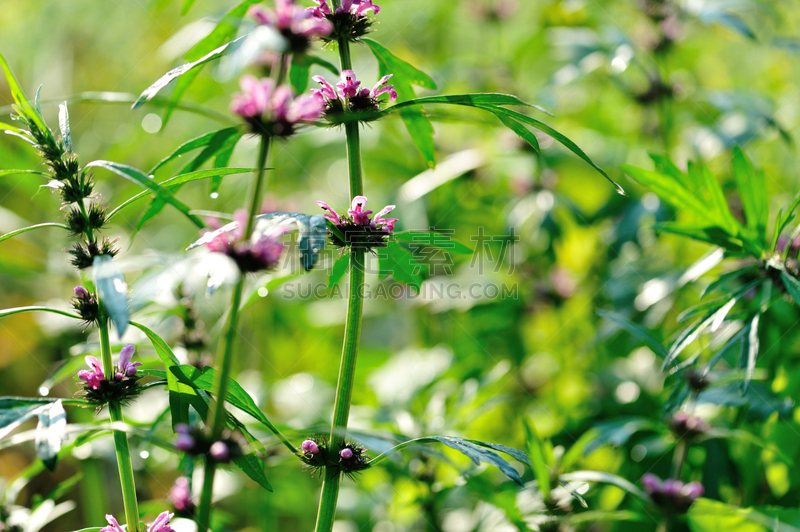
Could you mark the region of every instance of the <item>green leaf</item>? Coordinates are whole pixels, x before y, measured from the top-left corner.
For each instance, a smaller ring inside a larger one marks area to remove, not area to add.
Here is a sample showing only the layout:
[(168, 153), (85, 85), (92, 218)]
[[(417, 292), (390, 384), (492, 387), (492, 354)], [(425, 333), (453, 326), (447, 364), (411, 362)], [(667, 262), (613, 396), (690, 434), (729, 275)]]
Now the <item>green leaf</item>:
[(385, 110), (385, 113), (393, 112), (406, 107), (430, 103), (452, 104), (480, 108), (486, 108), (488, 107), (499, 110), (498, 106), (503, 106), (512, 105), (530, 107), (550, 115), (543, 107), (525, 101), (513, 95), (498, 93), (468, 93), (470, 94), (448, 95), (441, 95), (421, 97), (399, 103)]
[[(195, 61), (182, 65), (171, 70), (165, 74), (150, 86), (142, 92), (138, 99), (132, 104), (132, 109), (136, 109), (152, 99), (164, 88), (172, 81), (178, 78), (184, 74), (204, 64), (219, 58), (223, 55), (231, 43), (227, 43), (213, 50)], [(188, 2), (190, 6), (193, 0), (186, 0), (185, 6)]]
[(550, 126), (540, 121), (518, 112), (500, 107), (495, 107), (487, 105), (476, 105), (476, 107), (491, 111), (495, 114), (499, 112), (514, 120), (531, 126), (547, 134), (590, 165), (608, 180), (615, 188), (620, 195), (625, 195), (624, 189), (619, 184), (612, 180), (608, 174), (603, 169), (593, 162), (583, 150), (567, 137), (554, 129)]
[(613, 312), (600, 309), (596, 313), (602, 318), (608, 320), (630, 333), (647, 344), (659, 357), (664, 358), (667, 356), (667, 349), (657, 340), (642, 326), (632, 322), (623, 316)]
[[(242, 21), (251, 5), (258, 3), (258, 0), (244, 0), (227, 12), (209, 34), (201, 40), (184, 55), (184, 59), (193, 62), (200, 59), (234, 38)], [(163, 127), (165, 127), (171, 115), (178, 105), (184, 93), (196, 78), (201, 69), (197, 68), (189, 70), (185, 75), (179, 77), (169, 103), (166, 108), (163, 121)]]
[[(229, 379), (227, 393), (225, 400), (253, 417), (279, 437), (292, 453), (296, 453), (297, 449), (288, 442), (258, 407), (248, 393), (233, 379)], [(206, 367), (201, 371), (190, 365), (170, 366), (170, 371), (174, 373), (180, 381), (207, 392), (214, 392), (214, 386), (217, 376), (217, 371), (210, 367)]]
[(671, 176), (657, 172), (646, 170), (628, 165), (622, 165), (622, 170), (638, 183), (650, 189), (661, 199), (678, 209), (687, 209), (702, 220), (707, 212), (707, 207), (693, 194), (686, 189), (681, 183)]
[(38, 415), (48, 409), (54, 400), (50, 399), (43, 399), (39, 400), (31, 398), (7, 397), (0, 397), (0, 440), (4, 438), (26, 421)]
[(790, 274), (785, 271), (781, 271), (781, 278), (786, 289), (796, 304), (800, 305), (800, 281)]
[(198, 395), (191, 386), (181, 383), (171, 369), (180, 366), (180, 362), (163, 339), (152, 330), (136, 322), (131, 322), (131, 325), (141, 330), (149, 339), (166, 369), (166, 374), (173, 431), (178, 424), (189, 424), (189, 407)]
[(65, 229), (69, 229), (69, 227), (63, 224), (57, 223), (43, 223), (23, 228), (1, 235), (0, 236), (0, 242), (18, 235), (32, 230), (41, 228), (46, 227), (59, 227)]
[(72, 142), (67, 104), (67, 102), (64, 102), (59, 105), (59, 123), (61, 134), (61, 140), (67, 153), (72, 153)]
[(12, 97), (16, 103), (20, 112), (29, 120), (34, 123), (41, 132), (52, 140), (52, 134), (37, 109), (32, 106), (16, 79), (11, 69), (2, 54), (0, 54), (0, 67), (3, 71), (8, 82)]
[(119, 338), (122, 337), (129, 324), (128, 289), (123, 275), (110, 255), (99, 255), (94, 258), (92, 270), (93, 274), (93, 281), (97, 289), (100, 301), (109, 316), (116, 326)]
[(749, 421), (765, 421), (776, 413), (779, 419), (788, 419), (792, 414), (794, 402), (791, 398), (779, 396), (760, 383), (750, 383), (747, 393), (742, 393), (740, 382), (730, 382), (720, 386), (713, 386), (700, 392), (697, 398), (697, 404), (711, 404), (735, 408), (747, 407), (745, 419)]
[(769, 198), (765, 179), (762, 173), (755, 172), (752, 163), (739, 147), (735, 147), (733, 151), (733, 173), (745, 214), (747, 226), (756, 230), (765, 247), (767, 242), (766, 229), (769, 223)]
[(36, 453), (50, 472), (54, 471), (61, 448), (63, 443), (67, 438), (66, 430), (67, 426), (67, 416), (60, 399), (48, 405), (45, 409), (38, 413), (39, 421), (36, 430), (35, 445)]
[(567, 471), (581, 459), (587, 455), (586, 450), (591, 442), (595, 440), (599, 435), (599, 431), (596, 429), (590, 429), (582, 434), (568, 450), (563, 455), (559, 462), (559, 470), (563, 471)]
[[(392, 75), (391, 81), (401, 101), (412, 101), (417, 98), (412, 85), (416, 85), (429, 89), (437, 89), (434, 79), (396, 56), (376, 41), (369, 39), (362, 39), (379, 62), (379, 76)], [(403, 109), (400, 114), (413, 141), (429, 167), (435, 166), (435, 145), (433, 139), (434, 130), (423, 109)]]
[(538, 482), (539, 490), (545, 498), (549, 497), (551, 489), (551, 479), (546, 457), (544, 453), (542, 443), (533, 425), (532, 425), (526, 417), (525, 422), (525, 426), (528, 454), (534, 474)]
[(394, 241), (390, 241), (385, 248), (377, 248), (380, 269), (379, 276), (382, 277), (392, 274), (397, 281), (405, 283), (413, 287), (419, 292), (421, 288), (422, 278), (421, 273), (426, 269), (415, 257), (404, 248)]
[(451, 235), (435, 231), (409, 230), (400, 232), (393, 233), (394, 239), (401, 242), (405, 242), (420, 245), (432, 246), (462, 254), (470, 254), (474, 251), (462, 243), (452, 239)]
[(584, 456), (588, 456), (600, 448), (605, 445), (611, 445), (617, 447), (624, 445), (633, 435), (641, 431), (651, 431), (656, 430), (657, 426), (653, 421), (642, 417), (625, 417), (604, 422), (598, 423), (594, 428), (597, 432), (597, 436), (587, 444), (584, 449)]
[(330, 289), (338, 285), (341, 280), (347, 272), (349, 268), (350, 256), (349, 254), (344, 254), (338, 258), (334, 264), (329, 277), (328, 288)]
[(750, 321), (748, 328), (748, 334), (746, 340), (743, 344), (743, 349), (746, 345), (746, 374), (742, 386), (742, 394), (746, 393), (752, 379), (755, 369), (757, 356), (759, 351), (759, 336), (758, 338), (759, 329), (760, 313), (757, 313)]
[(340, 73), (337, 67), (331, 63), (323, 59), (313, 55), (307, 54), (293, 54), (289, 74), (289, 80), (296, 94), (301, 94), (308, 88), (310, 71), (311, 66), (315, 64), (320, 66), (326, 69), (338, 77)]
[(157, 198), (160, 198), (167, 203), (173, 206), (190, 219), (197, 227), (201, 229), (205, 227), (202, 221), (198, 218), (190, 213), (190, 208), (173, 196), (169, 191), (162, 187), (141, 171), (133, 167), (126, 165), (109, 161), (97, 160), (87, 164), (86, 167), (99, 167), (104, 168), (146, 188), (155, 193)]
[(755, 272), (757, 269), (756, 265), (747, 267), (732, 271), (722, 275), (716, 280), (706, 287), (701, 294), (701, 298), (705, 297), (705, 295), (713, 291), (721, 286), (746, 274)]
[(614, 485), (644, 501), (649, 501), (650, 499), (644, 492), (629, 481), (621, 477), (606, 472), (596, 471), (577, 471), (560, 475), (560, 479), (569, 482), (579, 481), (586, 482), (593, 482)]
[(30, 169), (10, 169), (8, 170), (0, 170), (0, 176), (6, 175), (27, 174), (25, 173), (34, 174), (50, 177), (48, 173)]
[(537, 154), (541, 152), (540, 146), (535, 134), (530, 131), (523, 125), (507, 116), (503, 113), (497, 111), (491, 110), (491, 112), (496, 115), (503, 125), (510, 129), (528, 143)]
[[(219, 168), (211, 170), (202, 170), (178, 175), (163, 181), (158, 184), (162, 186), (173, 184), (182, 184), (194, 181), (234, 174), (248, 173), (255, 170), (251, 168)], [(140, 199), (150, 195), (150, 191), (143, 191), (133, 196), (109, 212), (106, 219), (111, 219), (118, 211)], [(190, 212), (195, 215), (195, 210)]]
[[(178, 174), (186, 174), (195, 171), (208, 161), (216, 156), (221, 152), (232, 150), (244, 134), (240, 128), (234, 127), (213, 132), (191, 140), (178, 147), (174, 152), (162, 160), (148, 173), (153, 176), (158, 169), (168, 162), (186, 153), (204, 146), (200, 154), (182, 168)], [(166, 205), (164, 198), (155, 197), (149, 204), (145, 212), (140, 218), (137, 224), (137, 232), (150, 220), (156, 217)], [(172, 195), (177, 192), (185, 181), (179, 180), (172, 180), (167, 188)], [(203, 177), (213, 178), (225, 174), (212, 174)]]
[(41, 306), (29, 306), (27, 307), (18, 307), (0, 310), (0, 318), (20, 313), (37, 311), (41, 311), (54, 313), (81, 320), (81, 316), (74, 313), (60, 309)]
[(181, 10), (181, 16), (184, 16), (188, 14), (195, 2), (195, 0), (183, 0), (183, 4)]
[(791, 519), (797, 524), (797, 509), (773, 508), (758, 511), (752, 508), (737, 508), (721, 502), (703, 498), (694, 501), (687, 514), (687, 521), (692, 532), (800, 532), (800, 528), (782, 522), (779, 518), (785, 515)]

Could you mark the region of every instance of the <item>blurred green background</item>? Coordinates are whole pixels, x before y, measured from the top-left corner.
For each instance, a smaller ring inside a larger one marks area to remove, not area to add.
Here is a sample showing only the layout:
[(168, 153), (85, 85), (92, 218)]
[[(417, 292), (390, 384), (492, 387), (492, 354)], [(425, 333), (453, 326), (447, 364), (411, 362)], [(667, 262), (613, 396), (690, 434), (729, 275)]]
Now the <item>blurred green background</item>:
[[(629, 193), (623, 198), (593, 169), (542, 134), (540, 156), (486, 115), (432, 107), (440, 167), (431, 175), (398, 119), (372, 123), (363, 132), (366, 193), (374, 210), (393, 202), (401, 229), (453, 229), (455, 238), (473, 248), (480, 228), (497, 239), (475, 251), (487, 267), (481, 275), (470, 257), (454, 255), (452, 276), (433, 276), (426, 282), (517, 286), (517, 298), (420, 298), (367, 300), (352, 417), (353, 428), (410, 435), (453, 434), (524, 448), (523, 416), (529, 416), (541, 435), (567, 447), (596, 423), (633, 415), (660, 421), (660, 408), (670, 389), (652, 351), (597, 316), (596, 309), (614, 309), (670, 340), (679, 312), (696, 303), (704, 282), (686, 283), (685, 269), (709, 250), (707, 246), (651, 231), (652, 223), (676, 214), (621, 173), (620, 163), (650, 167), (648, 152), (668, 153), (682, 166), (690, 158), (706, 162), (730, 192), (730, 147), (739, 143), (767, 174), (773, 207), (788, 203), (798, 186), (795, 130), (800, 119), (799, 7), (796, 1), (681, 2), (675, 15), (658, 20), (662, 2), (625, 0), (383, 0), (374, 39), (436, 79), (440, 93), (503, 92), (546, 107), (555, 117), (537, 116), (574, 140)], [(185, 18), (176, 0), (3, 0), (0, 21), (0, 48), (29, 95), (41, 84), (45, 118), (55, 126), (58, 102), (86, 91), (114, 91), (136, 95), (172, 67), (233, 3), (199, 0)], [(253, 279), (254, 300), (243, 316), (235, 373), (260, 406), (297, 440), (329, 423), (343, 331), (345, 301), (335, 297), (290, 297), (267, 278)], [(474, 468), (458, 455), (409, 453), (344, 483), (336, 531), (511, 530), (505, 511), (534, 515), (538, 507), (495, 469)], [(179, 285), (211, 339), (211, 354), (227, 297), (224, 289), (207, 298), (197, 254), (183, 251), (199, 234), (180, 214), (169, 208), (132, 238), (143, 202), (123, 210), (104, 234), (118, 238), (128, 284), (143, 303), (133, 318), (152, 326), (182, 353)], [(72, 135), (82, 163), (104, 158), (147, 170), (187, 139), (237, 122), (227, 109), (238, 82), (206, 67), (183, 99), (220, 113), (219, 120), (179, 110), (163, 127), (163, 108), (76, 102), (70, 105)], [(800, 503), (800, 484), (790, 465), (800, 457), (798, 414), (792, 419), (730, 420), (783, 450), (781, 457), (739, 440), (698, 445), (688, 459), (691, 478), (705, 479), (709, 496), (739, 505)], [(344, 208), (348, 200), (343, 132), (316, 130), (276, 145), (266, 201), (267, 209), (317, 213), (316, 198)], [(276, 491), (268, 494), (240, 474), (220, 477), (220, 507), (235, 530), (311, 530), (319, 483), (275, 446), (266, 471)], [(94, 349), (96, 337), (58, 319), (27, 314), (0, 320), (0, 387), (3, 395), (34, 396), (59, 366)], [(60, 231), (41, 230), (0, 243), (0, 302), (3, 308), (44, 303), (65, 308), (78, 280), (63, 251), (71, 244)], [(102, 525), (102, 514), (122, 511), (109, 437), (80, 448), (53, 473), (38, 474), (15, 502), (27, 507), (75, 472), (85, 475), (63, 498), (78, 501), (78, 507), (46, 528), (55, 531)], [(797, 310), (787, 303), (766, 316), (759, 364), (771, 393), (796, 397), (799, 383)], [(61, 218), (59, 199), (35, 176), (0, 176), (0, 232)], [(670, 457), (662, 438), (649, 434), (594, 452), (581, 466), (616, 473), (636, 482), (647, 469), (666, 474)], [(134, 441), (140, 498), (150, 520), (162, 507), (179, 465), (173, 455)], [(216, 199), (203, 181), (185, 186), (178, 196), (195, 209), (232, 212), (243, 204), (249, 175), (227, 176)], [(11, 136), (0, 138), (0, 168), (42, 168), (34, 150)], [(637, 508), (618, 488), (597, 486), (585, 495), (592, 510)], [(31, 445), (0, 451), (0, 478), (10, 479), (36, 460)], [(99, 169), (97, 189), (113, 207), (139, 191), (135, 186)], [(131, 419), (150, 425), (167, 405), (165, 392), (152, 390), (129, 409)], [(376, 62), (365, 46), (354, 48), (355, 71), (368, 87), (378, 78)], [(616, 523), (591, 520), (581, 530), (653, 530), (654, 522)], [(247, 138), (238, 145), (230, 166), (253, 167), (258, 143)], [(49, 395), (71, 397), (77, 386), (70, 378), (53, 386)], [(291, 283), (326, 283), (323, 268)], [(143, 342), (138, 356), (159, 368), (151, 349)], [(156, 177), (169, 178), (183, 166), (177, 161)], [(7, 86), (0, 85), (0, 106), (12, 103)], [(502, 268), (493, 269), (501, 249), (507, 250)], [(336, 63), (335, 49), (318, 53)], [(517, 234), (512, 253), (502, 243)], [(132, 330), (124, 341), (142, 342)]]

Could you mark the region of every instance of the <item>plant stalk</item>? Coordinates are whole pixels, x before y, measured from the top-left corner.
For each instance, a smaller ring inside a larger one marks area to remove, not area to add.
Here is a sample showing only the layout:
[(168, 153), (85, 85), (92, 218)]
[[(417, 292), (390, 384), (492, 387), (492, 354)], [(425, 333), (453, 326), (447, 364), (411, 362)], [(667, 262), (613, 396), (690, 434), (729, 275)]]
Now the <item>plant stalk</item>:
[[(127, 530), (135, 532), (139, 531), (139, 517), (135, 483), (130, 452), (125, 432), (114, 431), (114, 440), (123, 498), (127, 526)], [(108, 317), (102, 317), (98, 323), (103, 370), (108, 378), (113, 378), (115, 371), (112, 359), (108, 327)], [(108, 402), (110, 417), (113, 422), (124, 422), (120, 402)]]
[[(217, 438), (221, 434), (225, 424), (225, 411), (224, 406), (232, 364), (234, 347), (236, 339), (243, 291), (246, 278), (240, 273), (239, 279), (234, 287), (231, 298), (230, 309), (225, 326), (225, 331), (218, 348), (217, 371), (214, 387), (215, 392), (212, 397), (206, 425), (210, 430), (213, 438)], [(245, 239), (249, 239), (255, 224), (255, 217), (260, 210), (266, 163), (269, 153), (271, 137), (262, 135), (256, 176), (251, 190), (247, 223), (243, 234)], [(214, 478), (216, 469), (214, 461), (207, 456), (205, 462), (205, 472), (202, 493), (197, 515), (198, 532), (205, 532), (209, 528)]]
[[(339, 373), (329, 445), (329, 452), (337, 454), (344, 444), (351, 403), (360, 337), (363, 306), (365, 269), (364, 264), (364, 250), (350, 248), (350, 288), (341, 363)], [(315, 532), (331, 532), (335, 517), (341, 477), (339, 467), (326, 467)], [(359, 130), (359, 123), (356, 121), (345, 124), (351, 198), (363, 194), (363, 179), (361, 161)], [(349, 43), (345, 37), (340, 37), (339, 42), (340, 61), (342, 70), (351, 68)]]

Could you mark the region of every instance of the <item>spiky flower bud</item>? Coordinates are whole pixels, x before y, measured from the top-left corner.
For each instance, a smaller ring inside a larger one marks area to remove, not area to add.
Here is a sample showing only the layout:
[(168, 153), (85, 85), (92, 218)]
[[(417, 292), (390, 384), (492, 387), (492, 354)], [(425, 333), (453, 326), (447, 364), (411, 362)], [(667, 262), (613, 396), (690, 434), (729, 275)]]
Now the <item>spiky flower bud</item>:
[(93, 242), (75, 243), (72, 249), (66, 251), (74, 257), (70, 261), (72, 265), (81, 270), (92, 266), (95, 257), (105, 255), (113, 257), (119, 252), (114, 246), (114, 241), (104, 237), (101, 243)]

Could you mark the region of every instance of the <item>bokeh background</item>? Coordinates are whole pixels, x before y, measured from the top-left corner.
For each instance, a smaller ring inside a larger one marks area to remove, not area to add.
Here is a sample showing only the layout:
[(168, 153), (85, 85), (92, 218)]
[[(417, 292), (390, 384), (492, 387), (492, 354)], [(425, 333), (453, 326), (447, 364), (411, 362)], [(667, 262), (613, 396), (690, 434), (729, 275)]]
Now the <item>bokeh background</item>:
[[(620, 172), (621, 163), (650, 167), (648, 153), (668, 153), (682, 166), (689, 158), (706, 162), (730, 194), (730, 147), (739, 143), (767, 174), (773, 208), (786, 204), (797, 190), (796, 128), (800, 119), (800, 7), (795, 1), (473, 0), (384, 0), (373, 38), (436, 79), (440, 93), (503, 92), (546, 107), (554, 116), (536, 115), (574, 140), (629, 193), (620, 197), (600, 174), (542, 134), (540, 156), (488, 115), (432, 107), (439, 168), (430, 173), (397, 118), (371, 124), (363, 133), (366, 192), (374, 209), (393, 202), (401, 229), (448, 228), (477, 255), (453, 255), (452, 275), (430, 275), (427, 284), (516, 286), (516, 297), (368, 299), (351, 421), (355, 429), (407, 435), (453, 434), (525, 448), (522, 418), (527, 416), (542, 436), (568, 448), (588, 428), (628, 417), (660, 422), (660, 409), (671, 388), (652, 350), (596, 315), (598, 309), (615, 310), (669, 341), (681, 311), (696, 303), (705, 282), (683, 274), (709, 247), (652, 231), (652, 224), (676, 214)], [(206, 67), (183, 99), (217, 113), (212, 117), (179, 110), (163, 125), (163, 107), (90, 102), (86, 91), (137, 94), (172, 67), (233, 3), (220, 0), (202, 0), (183, 18), (177, 0), (3, 0), (0, 21), (0, 49), (29, 95), (41, 84), (44, 115), (51, 125), (57, 124), (57, 102), (69, 99), (73, 142), (82, 162), (105, 159), (149, 169), (187, 139), (237, 123), (227, 109), (238, 82)], [(251, 302), (243, 317), (234, 374), (266, 413), (297, 440), (329, 423), (347, 303), (339, 297), (298, 297), (298, 287), (328, 281), (323, 267), (307, 276), (291, 278), (295, 298), (279, 285), (286, 271), (253, 281)], [(338, 531), (517, 530), (506, 515), (534, 515), (536, 506), (501, 474), (444, 451), (440, 454), (408, 453), (343, 484)], [(143, 202), (122, 210), (105, 233), (119, 238), (120, 258), (137, 307), (134, 319), (155, 328), (186, 358), (213, 354), (221, 315), (228, 299), (225, 289), (206, 297), (198, 253), (183, 251), (199, 234), (180, 214), (168, 209), (136, 233)], [(800, 486), (789, 465), (800, 456), (798, 416), (779, 419), (768, 412), (764, 420), (730, 420), (782, 449), (784, 457), (735, 440), (698, 445), (687, 458), (691, 472), (706, 481), (708, 496), (739, 505), (800, 503)], [(4, 395), (72, 396), (77, 384), (56, 371), (96, 349), (95, 336), (57, 318), (27, 314), (0, 320), (0, 389)], [(343, 132), (319, 129), (276, 145), (265, 209), (317, 213), (316, 198), (344, 208), (348, 199)], [(269, 494), (238, 473), (220, 476), (220, 507), (228, 525), (237, 530), (311, 530), (319, 484), (275, 445), (266, 470), (275, 492)], [(78, 280), (63, 251), (71, 244), (60, 231), (40, 230), (0, 243), (0, 307), (42, 304), (66, 307)], [(14, 502), (29, 507), (65, 479), (75, 479), (58, 500), (75, 500), (78, 507), (44, 529), (69, 530), (102, 525), (104, 513), (122, 511), (109, 436), (76, 449), (53, 473), (36, 473)], [(766, 315), (759, 363), (767, 392), (792, 398), (799, 386), (797, 311), (787, 303)], [(0, 233), (61, 218), (59, 201), (35, 175), (0, 175)], [(663, 436), (643, 434), (594, 452), (582, 465), (637, 480), (647, 469), (666, 474), (671, 456)], [(174, 455), (134, 440), (138, 487), (149, 521), (162, 507), (180, 465)], [(243, 204), (249, 175), (227, 176), (215, 198), (204, 181), (184, 186), (178, 197), (196, 209), (231, 212)], [(11, 136), (0, 137), (0, 168), (42, 168), (34, 150)], [(167, 406), (166, 393), (152, 389), (129, 409), (132, 421), (151, 427)], [(37, 461), (31, 445), (0, 451), (0, 486)], [(609, 511), (637, 506), (616, 487), (593, 487), (586, 496), (592, 510)], [(139, 191), (133, 184), (98, 169), (97, 189), (113, 207)], [(378, 66), (366, 47), (354, 48), (355, 71), (371, 87)], [(237, 147), (230, 166), (253, 167), (258, 143), (246, 138)], [(192, 353), (184, 349), (187, 320), (208, 335), (207, 349)], [(580, 526), (587, 530), (653, 530), (654, 523), (590, 522)], [(137, 356), (158, 368), (153, 351), (132, 330), (124, 340), (141, 344)], [(182, 167), (177, 160), (156, 177), (168, 178)], [(6, 84), (0, 84), (0, 106), (12, 101)], [(93, 412), (73, 412), (71, 420), (90, 419)], [(335, 49), (318, 53), (336, 63)], [(475, 241), (481, 230), (495, 240)], [(253, 427), (269, 446), (270, 436)]]

